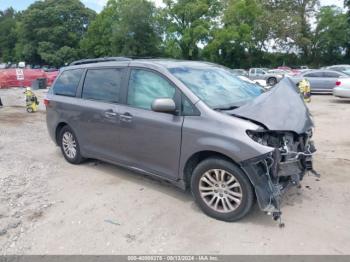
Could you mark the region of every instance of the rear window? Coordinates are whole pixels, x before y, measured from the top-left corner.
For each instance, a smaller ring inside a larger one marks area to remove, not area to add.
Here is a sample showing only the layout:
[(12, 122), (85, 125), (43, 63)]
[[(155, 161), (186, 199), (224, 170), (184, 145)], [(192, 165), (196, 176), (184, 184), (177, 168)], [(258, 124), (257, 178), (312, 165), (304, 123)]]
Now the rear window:
[(107, 102), (113, 102), (117, 103), (120, 99), (120, 94), (122, 74), (122, 69), (118, 68), (113, 68), (111, 69), (94, 69), (88, 70), (85, 78), (82, 96), (85, 99), (95, 100)]
[(58, 95), (69, 96), (74, 96), (76, 95), (76, 91), (80, 81), (82, 75), (84, 70), (82, 69), (75, 69), (73, 70), (67, 70), (63, 72), (62, 73), (57, 80), (53, 88), (53, 90), (54, 94)]

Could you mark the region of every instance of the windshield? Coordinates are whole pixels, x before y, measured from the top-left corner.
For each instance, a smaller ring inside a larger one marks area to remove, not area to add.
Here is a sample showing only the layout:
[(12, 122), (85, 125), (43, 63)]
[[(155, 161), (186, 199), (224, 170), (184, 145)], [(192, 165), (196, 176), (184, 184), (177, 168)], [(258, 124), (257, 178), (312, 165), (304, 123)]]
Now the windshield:
[(169, 68), (170, 72), (181, 81), (197, 96), (209, 106), (214, 109), (229, 109), (240, 106), (246, 102), (251, 100), (263, 93), (264, 89), (255, 84), (244, 81), (230, 72), (230, 71), (220, 67), (209, 66), (203, 67), (192, 67), (182, 66), (180, 67)]

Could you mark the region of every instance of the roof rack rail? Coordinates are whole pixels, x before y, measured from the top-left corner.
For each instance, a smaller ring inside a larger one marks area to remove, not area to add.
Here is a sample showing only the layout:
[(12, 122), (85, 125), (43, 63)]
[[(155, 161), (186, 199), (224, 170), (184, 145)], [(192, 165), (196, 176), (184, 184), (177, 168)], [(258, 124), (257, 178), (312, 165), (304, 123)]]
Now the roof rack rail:
[(78, 60), (71, 63), (70, 62), (71, 67), (73, 65), (80, 65), (94, 63), (108, 62), (115, 61), (130, 61), (133, 59), (126, 57), (101, 57), (103, 58), (98, 58), (86, 59)]

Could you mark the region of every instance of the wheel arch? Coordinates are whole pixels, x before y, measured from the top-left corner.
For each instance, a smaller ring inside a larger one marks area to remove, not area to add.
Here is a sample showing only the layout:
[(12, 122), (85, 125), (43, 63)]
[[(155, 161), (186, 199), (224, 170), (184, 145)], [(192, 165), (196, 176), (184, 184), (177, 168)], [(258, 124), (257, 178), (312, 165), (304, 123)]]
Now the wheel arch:
[(64, 126), (70, 126), (65, 122), (61, 122), (56, 126), (55, 135), (55, 141), (58, 146), (59, 144), (59, 135), (61, 131)]
[(185, 185), (187, 189), (190, 187), (191, 182), (191, 178), (193, 171), (198, 164), (204, 160), (210, 158), (214, 158), (214, 157), (223, 159), (228, 161), (234, 164), (238, 167), (241, 168), (239, 164), (230, 157), (222, 153), (216, 151), (208, 150), (204, 150), (195, 153), (190, 156), (187, 160), (184, 166), (183, 171), (183, 178)]

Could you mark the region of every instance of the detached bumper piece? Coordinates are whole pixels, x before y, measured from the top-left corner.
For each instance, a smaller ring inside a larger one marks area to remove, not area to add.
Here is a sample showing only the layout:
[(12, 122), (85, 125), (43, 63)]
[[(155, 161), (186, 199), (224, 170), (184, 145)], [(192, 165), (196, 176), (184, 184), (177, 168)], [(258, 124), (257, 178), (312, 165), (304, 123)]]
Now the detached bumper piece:
[(312, 157), (316, 150), (311, 140), (304, 151), (296, 152), (276, 148), (274, 151), (262, 156), (242, 162), (241, 166), (247, 174), (255, 189), (258, 203), (261, 210), (273, 216), (275, 220), (279, 219), (281, 215), (280, 207), (284, 193), (292, 186), (297, 186), (303, 178), (305, 174), (309, 171), (315, 175), (320, 176), (313, 170)]

